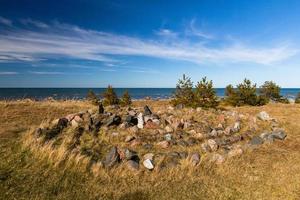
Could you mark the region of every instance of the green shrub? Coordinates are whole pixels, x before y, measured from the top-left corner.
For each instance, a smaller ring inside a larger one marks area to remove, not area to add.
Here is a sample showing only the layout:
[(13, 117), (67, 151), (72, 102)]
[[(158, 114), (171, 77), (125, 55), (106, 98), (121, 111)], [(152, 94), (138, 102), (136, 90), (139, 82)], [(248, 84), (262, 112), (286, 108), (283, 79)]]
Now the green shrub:
[(265, 97), (272, 100), (276, 101), (280, 99), (281, 99), (280, 91), (280, 87), (273, 82), (271, 81), (266, 81), (260, 88), (260, 94)]
[(218, 98), (217, 98), (215, 90), (213, 88), (213, 83), (210, 79), (210, 81), (208, 81), (205, 76), (201, 81), (197, 83), (194, 95), (194, 106), (198, 107), (209, 108), (216, 108), (218, 105)]
[(97, 104), (99, 103), (99, 99), (96, 95), (92, 90), (89, 90), (87, 94), (86, 99), (94, 104), (98, 105)]
[(256, 84), (252, 84), (250, 80), (246, 79), (245, 79), (243, 83), (242, 83), (236, 86), (238, 87), (234, 89), (232, 85), (228, 85), (226, 88), (225, 92), (226, 98), (226, 102), (234, 106), (253, 105), (251, 106), (261, 105), (265, 105), (268, 101), (267, 97), (262, 96), (258, 96), (256, 93)]
[(185, 106), (192, 106), (193, 104), (194, 97), (193, 88), (193, 83), (190, 78), (185, 76), (185, 74), (183, 74), (183, 78), (178, 80), (178, 81), (174, 95), (174, 99), (172, 99), (171, 103), (175, 106), (181, 104)]
[(103, 100), (103, 104), (104, 106), (111, 105), (115, 105), (119, 104), (119, 100), (112, 86), (110, 85), (109, 85), (105, 92), (102, 95), (104, 99)]
[(127, 106), (131, 105), (132, 101), (131, 102), (131, 97), (128, 91), (129, 90), (126, 90), (123, 95), (120, 101), (121, 105), (123, 106)]
[(295, 103), (300, 104), (300, 91), (297, 95), (296, 100), (295, 98)]

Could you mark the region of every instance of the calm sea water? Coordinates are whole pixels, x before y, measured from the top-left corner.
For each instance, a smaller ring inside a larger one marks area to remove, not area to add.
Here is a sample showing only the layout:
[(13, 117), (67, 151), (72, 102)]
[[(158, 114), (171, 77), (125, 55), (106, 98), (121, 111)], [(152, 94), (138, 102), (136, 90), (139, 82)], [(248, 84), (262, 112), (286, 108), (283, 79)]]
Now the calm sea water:
[[(52, 97), (55, 99), (84, 99), (87, 93), (90, 88), (5, 88), (0, 88), (0, 99), (16, 99), (31, 98), (39, 100), (44, 99), (48, 97)], [(146, 97), (150, 97), (153, 99), (165, 99), (171, 97), (175, 89), (173, 88), (128, 88), (128, 90), (133, 99), (142, 99)], [(284, 88), (280, 90), (282, 95), (289, 98), (295, 98), (298, 93), (300, 92), (300, 88)], [(221, 97), (224, 96), (225, 88), (216, 88), (217, 95)], [(118, 96), (121, 96), (126, 89), (127, 88), (116, 88), (115, 90)], [(99, 96), (106, 88), (91, 88)]]

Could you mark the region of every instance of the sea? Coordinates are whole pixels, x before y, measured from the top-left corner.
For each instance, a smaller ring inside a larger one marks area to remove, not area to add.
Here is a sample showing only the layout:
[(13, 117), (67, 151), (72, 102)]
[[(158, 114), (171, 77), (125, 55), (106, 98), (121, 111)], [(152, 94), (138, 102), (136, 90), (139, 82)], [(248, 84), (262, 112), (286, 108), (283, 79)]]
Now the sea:
[[(0, 100), (12, 100), (23, 99), (28, 98), (38, 100), (42, 100), (50, 97), (54, 99), (61, 100), (67, 99), (80, 100), (85, 99), (87, 94), (90, 89), (96, 94), (100, 96), (104, 92), (106, 88), (0, 88)], [(166, 99), (171, 98), (174, 93), (175, 88), (115, 88), (115, 91), (118, 96), (121, 96), (127, 89), (133, 100), (134, 99), (142, 99), (146, 98), (157, 99)], [(294, 99), (300, 91), (300, 88), (281, 88), (281, 95), (290, 99)], [(216, 88), (216, 94), (220, 97), (224, 97), (225, 88)]]

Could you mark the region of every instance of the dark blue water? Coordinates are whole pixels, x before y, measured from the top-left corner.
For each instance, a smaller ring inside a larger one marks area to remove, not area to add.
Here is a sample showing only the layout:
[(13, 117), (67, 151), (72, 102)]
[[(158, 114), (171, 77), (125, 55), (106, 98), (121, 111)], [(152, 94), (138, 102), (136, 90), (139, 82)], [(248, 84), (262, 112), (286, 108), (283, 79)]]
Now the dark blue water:
[[(17, 99), (30, 98), (40, 100), (44, 99), (48, 97), (51, 97), (55, 99), (84, 99), (89, 89), (90, 88), (0, 88), (0, 98), (1, 100), (5, 99), (9, 100), (13, 99)], [(133, 99), (142, 99), (146, 97), (150, 97), (153, 99), (163, 99), (170, 98), (175, 90), (174, 88), (128, 88), (129, 93)], [(295, 98), (300, 90), (300, 88), (284, 88), (280, 90), (282, 95), (289, 98)], [(217, 88), (216, 90), (218, 97), (224, 97), (225, 88)], [(105, 88), (91, 88), (98, 96), (105, 91)], [(127, 88), (114, 88), (118, 96), (121, 96), (126, 89)]]

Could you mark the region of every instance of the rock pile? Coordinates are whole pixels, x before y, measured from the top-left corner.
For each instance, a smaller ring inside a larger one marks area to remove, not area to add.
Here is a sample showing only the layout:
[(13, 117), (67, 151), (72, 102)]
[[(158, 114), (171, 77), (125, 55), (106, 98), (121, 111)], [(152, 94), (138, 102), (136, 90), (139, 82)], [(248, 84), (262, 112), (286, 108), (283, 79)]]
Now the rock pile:
[(122, 165), (132, 171), (147, 170), (160, 170), (175, 167), (181, 164), (183, 160), (187, 160), (191, 166), (198, 166), (202, 161), (202, 155), (206, 154), (210, 161), (219, 164), (223, 163), (226, 159), (242, 155), (247, 148), (254, 148), (266, 143), (271, 143), (277, 140), (283, 140), (287, 137), (284, 130), (280, 128), (278, 122), (270, 117), (265, 111), (261, 112), (255, 117), (248, 114), (243, 114), (232, 111), (208, 110), (197, 109), (177, 108), (170, 107), (159, 110), (156, 115), (147, 105), (143, 108), (128, 108), (110, 107), (104, 108), (101, 104), (97, 111), (91, 110), (68, 115), (62, 118), (55, 120), (46, 127), (41, 127), (36, 130), (34, 134), (35, 140), (44, 144), (50, 141), (55, 145), (66, 145), (66, 148), (70, 153), (83, 155), (91, 158), (91, 164), (96, 164), (105, 168), (110, 168)]

